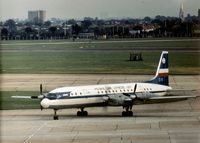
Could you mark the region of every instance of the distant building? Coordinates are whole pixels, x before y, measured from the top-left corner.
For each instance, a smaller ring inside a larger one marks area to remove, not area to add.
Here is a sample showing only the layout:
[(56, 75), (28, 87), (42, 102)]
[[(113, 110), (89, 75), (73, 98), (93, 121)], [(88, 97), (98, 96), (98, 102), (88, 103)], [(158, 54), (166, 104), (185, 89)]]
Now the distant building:
[(180, 21), (184, 21), (184, 14), (183, 7), (183, 3), (181, 3), (181, 5), (179, 13), (179, 18), (182, 20)]
[(198, 17), (200, 20), (200, 9), (198, 9)]
[(28, 19), (30, 22), (39, 23), (43, 23), (45, 21), (46, 17), (46, 11), (42, 10), (39, 10), (35, 11), (28, 11)]

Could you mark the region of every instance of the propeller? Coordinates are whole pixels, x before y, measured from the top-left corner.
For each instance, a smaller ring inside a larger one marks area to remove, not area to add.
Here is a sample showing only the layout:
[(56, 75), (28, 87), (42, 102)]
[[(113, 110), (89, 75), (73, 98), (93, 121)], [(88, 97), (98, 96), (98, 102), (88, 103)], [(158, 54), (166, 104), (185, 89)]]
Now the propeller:
[[(45, 97), (45, 95), (43, 93), (43, 87), (41, 83), (40, 86), (40, 95), (38, 96), (31, 96), (32, 99), (40, 99), (41, 102)], [(43, 110), (43, 108), (40, 104), (40, 109)]]
[(137, 88), (137, 84), (135, 84), (134, 88), (134, 92), (133, 93), (130, 97), (133, 99), (137, 98), (136, 92)]
[[(40, 95), (44, 96), (40, 99), (42, 100), (45, 96), (43, 94), (43, 87), (41, 83), (40, 86)], [(40, 108), (42, 112), (43, 108), (40, 103)]]
[(134, 89), (134, 95), (136, 93), (137, 85), (136, 83)]
[[(41, 102), (46, 96), (45, 95), (47, 94), (43, 93), (43, 88), (41, 83), (40, 85), (40, 95), (36, 96), (12, 96), (12, 98), (26, 99), (40, 99)], [(41, 111), (43, 108), (40, 103), (40, 107)]]

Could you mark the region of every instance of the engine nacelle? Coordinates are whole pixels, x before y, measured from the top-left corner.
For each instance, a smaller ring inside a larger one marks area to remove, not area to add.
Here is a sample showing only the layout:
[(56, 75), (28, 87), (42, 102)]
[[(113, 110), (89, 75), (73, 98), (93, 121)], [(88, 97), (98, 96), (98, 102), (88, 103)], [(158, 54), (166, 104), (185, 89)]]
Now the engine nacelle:
[(113, 95), (109, 95), (108, 105), (115, 106), (123, 106), (128, 105), (132, 103), (132, 99), (130, 99), (130, 98), (125, 96), (122, 94), (115, 94)]

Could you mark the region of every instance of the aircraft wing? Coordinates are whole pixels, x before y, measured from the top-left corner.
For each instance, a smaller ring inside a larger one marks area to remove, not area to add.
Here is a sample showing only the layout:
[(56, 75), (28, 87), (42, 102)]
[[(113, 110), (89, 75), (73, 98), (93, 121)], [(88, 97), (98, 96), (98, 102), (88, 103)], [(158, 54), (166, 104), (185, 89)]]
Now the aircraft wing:
[(186, 96), (188, 95), (184, 96), (176, 95), (170, 94), (172, 95), (168, 94), (167, 96), (160, 96), (153, 93), (152, 93), (146, 92), (148, 93), (142, 93), (128, 94), (126, 93), (125, 95), (130, 97), (130, 98), (134, 100), (134, 99), (149, 100), (159, 100), (164, 99), (162, 100), (167, 99), (181, 99), (179, 100), (184, 99), (195, 98), (198, 96), (194, 95), (190, 95)]

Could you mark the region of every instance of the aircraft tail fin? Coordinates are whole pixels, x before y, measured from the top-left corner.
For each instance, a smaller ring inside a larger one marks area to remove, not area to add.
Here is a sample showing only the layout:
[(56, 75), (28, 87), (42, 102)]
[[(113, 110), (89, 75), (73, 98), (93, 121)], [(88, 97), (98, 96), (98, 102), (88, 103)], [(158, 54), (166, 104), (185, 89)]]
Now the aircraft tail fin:
[(157, 71), (155, 77), (148, 81), (145, 82), (149, 83), (152, 83), (164, 85), (169, 86), (169, 79), (168, 75), (169, 71), (168, 66), (168, 51), (162, 51), (162, 53), (160, 57), (159, 63), (157, 69)]

